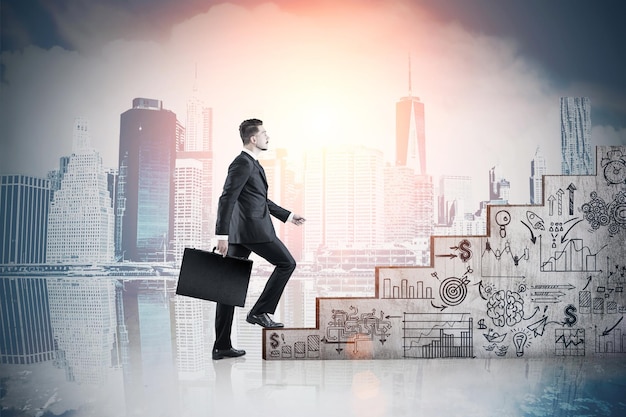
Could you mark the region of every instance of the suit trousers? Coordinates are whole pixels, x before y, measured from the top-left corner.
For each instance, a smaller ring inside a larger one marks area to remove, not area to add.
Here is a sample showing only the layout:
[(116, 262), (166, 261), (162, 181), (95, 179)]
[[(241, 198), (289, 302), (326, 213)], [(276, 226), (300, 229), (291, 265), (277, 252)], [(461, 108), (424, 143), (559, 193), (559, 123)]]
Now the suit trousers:
[[(264, 289), (257, 301), (251, 309), (250, 314), (256, 315), (264, 313), (274, 314), (285, 287), (296, 266), (295, 260), (283, 243), (277, 237), (272, 242), (249, 244), (229, 244), (228, 255), (247, 259), (252, 252), (260, 256), (276, 267), (268, 279)], [(234, 315), (234, 306), (217, 303), (216, 308), (215, 325), (216, 337), (214, 349), (231, 349), (231, 332)]]

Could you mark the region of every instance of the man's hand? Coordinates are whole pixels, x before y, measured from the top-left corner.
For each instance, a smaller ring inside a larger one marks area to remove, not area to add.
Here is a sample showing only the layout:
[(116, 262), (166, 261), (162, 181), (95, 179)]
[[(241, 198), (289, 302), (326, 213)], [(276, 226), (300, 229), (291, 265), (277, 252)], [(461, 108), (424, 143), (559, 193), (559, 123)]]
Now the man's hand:
[(292, 223), (299, 226), (303, 224), (303, 223), (307, 220), (301, 216), (297, 214), (294, 214), (291, 221)]
[(217, 243), (217, 252), (223, 255), (225, 257), (228, 251), (228, 240), (218, 240)]

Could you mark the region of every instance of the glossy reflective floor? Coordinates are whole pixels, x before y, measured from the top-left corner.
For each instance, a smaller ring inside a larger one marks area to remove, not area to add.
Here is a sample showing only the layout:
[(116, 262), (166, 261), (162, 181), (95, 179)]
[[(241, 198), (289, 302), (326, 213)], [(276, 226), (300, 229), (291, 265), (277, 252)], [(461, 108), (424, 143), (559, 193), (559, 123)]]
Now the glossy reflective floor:
[(211, 361), (204, 376), (175, 382), (164, 375), (144, 380), (139, 390), (124, 389), (116, 383), (94, 389), (84, 385), (64, 383), (64, 376), (50, 369), (43, 373), (18, 366), (3, 367), (4, 392), (2, 400), (2, 416), (181, 416), (305, 416), (358, 416), (362, 417), (405, 416), (626, 416), (626, 358), (620, 357), (593, 360), (577, 357), (542, 360), (533, 359), (453, 360), (264, 361), (256, 353), (240, 358)]
[(215, 389), (212, 405), (204, 415), (226, 415), (234, 410), (236, 415), (275, 416), (465, 416), (626, 416), (626, 361), (613, 359), (591, 362), (578, 358), (564, 358), (560, 360), (413, 360), (365, 361), (266, 362), (251, 358), (219, 361), (213, 364), (215, 372)]

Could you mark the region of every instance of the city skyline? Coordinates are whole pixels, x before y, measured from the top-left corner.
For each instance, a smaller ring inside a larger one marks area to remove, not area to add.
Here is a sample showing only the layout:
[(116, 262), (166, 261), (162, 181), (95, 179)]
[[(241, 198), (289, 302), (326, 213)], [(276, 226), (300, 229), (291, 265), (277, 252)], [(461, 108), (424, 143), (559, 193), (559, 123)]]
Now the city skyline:
[[(69, 28), (67, 33), (57, 34), (58, 47), (35, 44), (29, 47), (4, 44), (3, 59), (2, 120), (2, 172), (42, 176), (57, 161), (60, 149), (68, 147), (67, 124), (79, 114), (91, 120), (94, 145), (101, 152), (105, 166), (117, 167), (118, 118), (131, 97), (153, 97), (162, 100), (167, 108), (183, 116), (195, 74), (198, 97), (213, 110), (213, 128), (215, 184), (222, 181), (227, 164), (241, 147), (235, 128), (243, 118), (258, 117), (265, 121), (271, 137), (270, 148), (286, 148), (295, 159), (307, 148), (323, 147), (331, 143), (362, 144), (385, 151), (385, 161), (395, 161), (392, 149), (395, 121), (394, 103), (407, 94), (407, 54), (412, 58), (412, 92), (425, 105), (427, 161), (429, 175), (468, 175), (475, 179), (474, 197), (486, 200), (484, 187), (475, 184), (485, 178), (484, 171), (494, 165), (502, 166), (513, 190), (512, 203), (527, 201), (527, 161), (541, 144), (549, 168), (560, 165), (558, 103), (561, 96), (590, 96), (592, 109), (592, 145), (626, 143), (626, 131), (619, 98), (611, 96), (611, 87), (580, 76), (579, 54), (589, 54), (599, 34), (589, 30), (587, 43), (571, 44), (568, 57), (556, 69), (550, 60), (534, 60), (527, 41), (527, 35), (494, 28), (494, 22), (473, 22), (470, 14), (457, 16), (459, 24), (452, 23), (450, 13), (431, 4), (415, 5), (399, 1), (394, 9), (389, 2), (369, 6), (350, 4), (344, 8), (320, 7), (314, 19), (309, 16), (311, 8), (295, 9), (280, 1), (276, 4), (215, 4), (207, 10), (186, 9), (188, 20), (169, 22), (169, 36), (139, 40), (131, 28), (127, 38), (120, 39), (99, 27), (79, 38), (70, 32), (76, 23), (58, 10), (51, 11)], [(547, 22), (533, 30), (547, 35), (542, 43), (565, 55), (558, 38), (548, 36)], [(253, 35), (241, 30), (259, 20), (272, 21), (271, 28)], [(614, 71), (615, 65), (596, 65), (595, 71)], [(549, 23), (563, 28), (568, 34), (572, 29), (558, 19)], [(288, 30), (289, 40), (281, 35)]]

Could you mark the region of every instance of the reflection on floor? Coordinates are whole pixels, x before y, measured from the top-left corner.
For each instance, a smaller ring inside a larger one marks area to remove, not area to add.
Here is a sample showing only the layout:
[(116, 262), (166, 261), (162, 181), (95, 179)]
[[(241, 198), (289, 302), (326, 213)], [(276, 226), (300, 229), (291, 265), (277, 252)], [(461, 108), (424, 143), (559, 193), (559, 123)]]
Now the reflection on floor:
[(205, 375), (191, 379), (171, 378), (169, 374), (144, 380), (137, 384), (124, 383), (119, 372), (117, 381), (96, 387), (66, 381), (63, 372), (50, 364), (29, 366), (13, 365), (0, 367), (0, 408), (2, 417), (160, 416), (175, 417), (215, 416), (278, 417), (340, 416), (379, 417), (418, 416), (492, 416), (496, 417), (521, 416), (626, 416), (626, 360), (618, 357), (592, 360), (578, 357), (565, 357), (557, 359), (439, 359), (427, 360), (263, 361), (258, 353), (252, 353), (241, 358), (210, 361)]
[(587, 361), (576, 358), (564, 358), (560, 360), (451, 360), (317, 361), (270, 362), (248, 357), (244, 359), (214, 361), (214, 379), (203, 386), (189, 387), (188, 400), (182, 402), (183, 415), (202, 415), (291, 416), (482, 416), (626, 416), (626, 363), (623, 359)]

